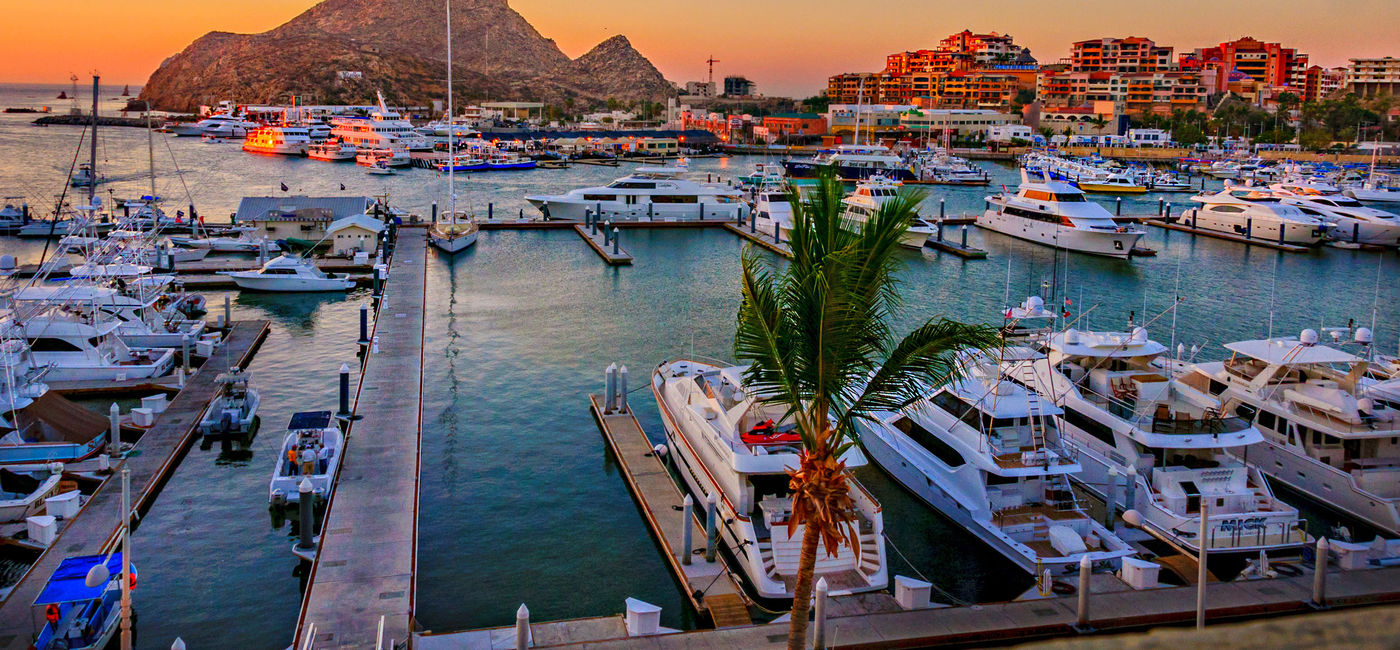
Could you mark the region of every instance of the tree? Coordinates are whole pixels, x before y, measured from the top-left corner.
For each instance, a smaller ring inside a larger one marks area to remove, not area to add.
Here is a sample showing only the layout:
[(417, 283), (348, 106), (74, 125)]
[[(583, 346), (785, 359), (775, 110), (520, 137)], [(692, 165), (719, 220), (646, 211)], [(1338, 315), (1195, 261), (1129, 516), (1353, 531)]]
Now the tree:
[(1333, 139), (1330, 133), (1326, 129), (1318, 128), (1306, 129), (1299, 135), (1299, 143), (1301, 147), (1308, 150), (1319, 151), (1326, 149), (1332, 144)]
[(1095, 115), (1089, 119), (1089, 123), (1093, 125), (1096, 130), (1101, 130), (1108, 125), (1109, 121), (1101, 115)]
[(780, 272), (771, 259), (751, 249), (742, 257), (742, 301), (738, 311), (735, 356), (750, 365), (744, 373), (745, 390), (766, 402), (783, 406), (794, 421), (803, 444), (797, 468), (789, 471), (793, 510), (786, 533), (791, 536), (801, 527), (802, 540), (788, 641), (789, 650), (804, 648), (818, 542), (830, 556), (857, 537), (850, 518), (849, 475), (840, 457), (856, 443), (855, 423), (879, 410), (900, 410), (927, 394), (929, 388), (960, 376), (956, 353), (966, 349), (991, 350), (999, 344), (995, 328), (932, 318), (895, 344), (891, 322), (901, 305), (894, 273), (898, 267), (897, 248), (924, 195), (917, 191), (904, 189), (853, 232), (845, 221), (841, 180), (827, 173), (804, 201), (792, 200), (792, 261)]

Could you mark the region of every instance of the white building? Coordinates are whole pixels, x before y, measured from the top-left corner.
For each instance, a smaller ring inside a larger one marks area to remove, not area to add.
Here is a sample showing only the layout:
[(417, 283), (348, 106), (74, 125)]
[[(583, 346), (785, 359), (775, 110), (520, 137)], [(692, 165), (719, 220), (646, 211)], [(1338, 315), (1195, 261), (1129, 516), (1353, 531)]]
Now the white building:
[(1032, 141), (1034, 134), (1030, 126), (1022, 124), (1004, 124), (990, 126), (987, 130), (987, 138), (988, 142), (1008, 143), (1014, 140), (1023, 140), (1028, 142)]
[(1348, 91), (1362, 97), (1373, 97), (1386, 94), (1400, 94), (1400, 58), (1390, 57), (1381, 58), (1352, 58), (1347, 70), (1346, 83)]
[(1172, 141), (1170, 132), (1159, 129), (1136, 128), (1128, 130), (1128, 139), (1132, 146), (1143, 147), (1169, 147)]

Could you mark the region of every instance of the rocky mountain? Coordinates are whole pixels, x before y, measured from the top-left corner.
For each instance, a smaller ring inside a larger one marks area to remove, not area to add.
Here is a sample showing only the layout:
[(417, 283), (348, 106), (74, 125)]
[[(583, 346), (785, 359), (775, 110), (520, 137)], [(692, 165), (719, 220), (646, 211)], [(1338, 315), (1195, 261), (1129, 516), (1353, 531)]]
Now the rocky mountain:
[[(446, 51), (444, 4), (439, 0), (325, 0), (283, 25), (258, 35), (210, 32), (161, 64), (144, 86), (140, 97), (164, 110), (189, 111), (225, 98), (245, 102), (288, 102), (296, 94), (306, 103), (368, 103), (380, 89), (391, 103), (426, 105), (445, 96)], [(455, 0), (452, 21), (454, 91), (463, 99), (532, 100), (558, 104), (571, 97), (581, 107), (615, 99), (658, 101), (675, 94), (673, 85), (622, 36), (610, 38), (579, 58), (572, 60), (502, 0)]]

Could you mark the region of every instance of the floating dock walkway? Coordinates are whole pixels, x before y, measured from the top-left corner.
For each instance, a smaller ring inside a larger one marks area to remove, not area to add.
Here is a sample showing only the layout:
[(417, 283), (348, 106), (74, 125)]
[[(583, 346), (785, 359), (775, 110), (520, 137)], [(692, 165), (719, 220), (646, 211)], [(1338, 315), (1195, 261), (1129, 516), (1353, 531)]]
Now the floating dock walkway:
[[(606, 409), (601, 395), (589, 395), (591, 411), (609, 447), (616, 457), (626, 482), (676, 578), (684, 585), (687, 596), (695, 610), (709, 615), (716, 628), (750, 625), (751, 621), (742, 591), (720, 553), (712, 563), (705, 560), (706, 531), (695, 516), (689, 524), (695, 549), (684, 549), (682, 504), (684, 496), (661, 459), (655, 456), (652, 446), (629, 407), (619, 411)], [(690, 554), (691, 562), (687, 565), (680, 558)], [(695, 503), (694, 508), (703, 509), (704, 503)]]
[(32, 633), (43, 626), (43, 611), (31, 605), (61, 562), (68, 557), (103, 553), (115, 545), (122, 520), (120, 471), (124, 467), (130, 470), (132, 506), (137, 514), (147, 512), (163, 486), (194, 440), (196, 427), (205, 410), (220, 388), (216, 376), (234, 366), (245, 367), (269, 331), (269, 321), (236, 321), (221, 345), (187, 381), (185, 386), (143, 435), (125, 459), (113, 465), (113, 471), (44, 553), (19, 581), (0, 606), (0, 650), (25, 650), (31, 647)]
[(427, 245), (426, 228), (400, 226), (386, 284), (372, 332), (379, 350), (367, 355), (352, 412), (362, 418), (351, 423), (339, 471), (325, 514), (319, 551), (308, 578), (293, 647), (302, 648), (314, 632), (313, 648), (389, 648), (408, 639), (412, 629), (417, 543), (418, 496), (422, 427), (422, 388)]
[(1310, 247), (1284, 243), (1277, 240), (1271, 240), (1250, 236), (1246, 234), (1234, 234), (1194, 227), (1191, 223), (1187, 223), (1184, 216), (1170, 218), (1177, 221), (1168, 220), (1169, 218), (1144, 218), (1143, 222), (1147, 225), (1230, 241), (1288, 252), (1304, 252), (1314, 250)]
[(760, 232), (751, 222), (749, 226), (743, 226), (729, 222), (725, 222), (722, 227), (754, 244), (790, 260), (793, 254), (787, 242), (781, 242), (776, 239), (775, 234)]
[(579, 224), (574, 226), (575, 232), (586, 241), (593, 250), (608, 264), (613, 266), (624, 265), (632, 265), (633, 257), (620, 247), (620, 236), (609, 233), (607, 227), (590, 227)]

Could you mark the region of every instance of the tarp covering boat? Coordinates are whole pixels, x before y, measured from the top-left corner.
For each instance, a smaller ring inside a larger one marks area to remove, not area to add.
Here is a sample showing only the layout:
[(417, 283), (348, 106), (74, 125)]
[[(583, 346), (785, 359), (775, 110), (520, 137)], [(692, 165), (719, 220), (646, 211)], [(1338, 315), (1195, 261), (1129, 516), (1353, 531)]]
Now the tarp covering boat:
[(86, 443), (106, 433), (109, 427), (107, 419), (51, 391), (48, 391), (28, 405), (13, 414), (12, 420), (17, 428), (4, 433), (0, 440), (0, 446), (31, 443)]
[(35, 492), (44, 483), (40, 480), (28, 475), (16, 473), (0, 467), (0, 492), (14, 494), (29, 495)]
[[(114, 579), (121, 574), (122, 556), (120, 552), (115, 552), (108, 558), (103, 555), (80, 556), (65, 558), (54, 572), (33, 605), (61, 604), (94, 600), (101, 597), (107, 586), (106, 582), (96, 587), (87, 587), (86, 578), (91, 568), (106, 561), (106, 566), (110, 576)], [(137, 575), (133, 568), (133, 576)]]

